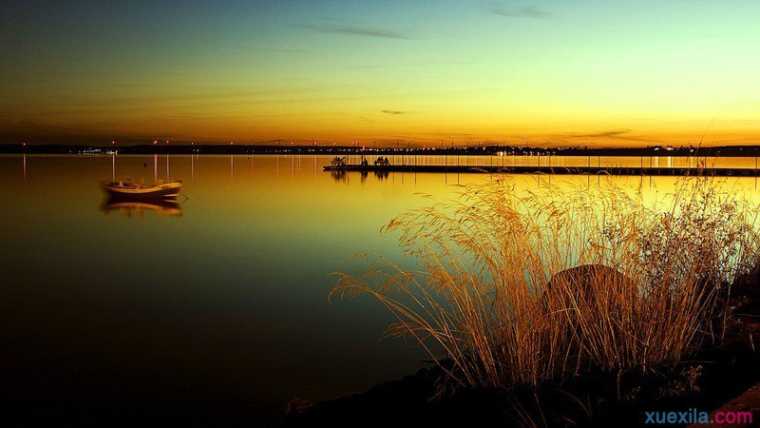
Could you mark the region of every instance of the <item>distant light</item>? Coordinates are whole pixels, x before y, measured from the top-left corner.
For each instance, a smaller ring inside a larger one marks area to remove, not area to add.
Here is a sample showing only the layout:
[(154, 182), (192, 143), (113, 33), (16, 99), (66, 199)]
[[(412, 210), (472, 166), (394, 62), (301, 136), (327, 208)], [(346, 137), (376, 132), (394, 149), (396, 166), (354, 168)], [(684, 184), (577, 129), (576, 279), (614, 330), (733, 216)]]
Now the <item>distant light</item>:
[(156, 141), (155, 139), (153, 142), (154, 145), (157, 145), (158, 143), (157, 139)]

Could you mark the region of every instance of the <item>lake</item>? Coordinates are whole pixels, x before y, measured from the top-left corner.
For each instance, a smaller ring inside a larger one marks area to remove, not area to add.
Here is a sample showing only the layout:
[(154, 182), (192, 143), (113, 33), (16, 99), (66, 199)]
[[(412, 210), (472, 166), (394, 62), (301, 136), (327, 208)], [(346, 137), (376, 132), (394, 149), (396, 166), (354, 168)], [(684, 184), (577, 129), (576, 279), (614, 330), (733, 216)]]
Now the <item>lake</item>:
[[(327, 295), (336, 280), (333, 271), (361, 272), (365, 266), (358, 254), (383, 257), (409, 267), (415, 263), (402, 255), (394, 235), (380, 234), (380, 227), (405, 210), (430, 204), (420, 193), (443, 199), (453, 197), (463, 184), (492, 180), (488, 175), (447, 174), (333, 175), (321, 171), (330, 156), (19, 156), (0, 156), (0, 193), (2, 200), (0, 236), (3, 246), (0, 310), (5, 353), (2, 357), (3, 399), (141, 401), (168, 400), (227, 400), (245, 403), (252, 418), (265, 418), (279, 411), (294, 397), (317, 401), (362, 391), (378, 383), (413, 373), (426, 357), (409, 341), (381, 338), (391, 317), (381, 306), (366, 298), (328, 303)], [(185, 183), (178, 206), (108, 206), (98, 183), (115, 175), (148, 182), (168, 175)], [(591, 189), (611, 183), (635, 191), (652, 204), (673, 194), (677, 178), (510, 176), (516, 187), (565, 186)], [(695, 158), (543, 158), (539, 162), (638, 166), (647, 161), (660, 165), (696, 165)], [(537, 158), (476, 157), (418, 157), (420, 163), (538, 162)], [(756, 178), (723, 178), (727, 190), (757, 200)], [(713, 166), (754, 168), (755, 158), (710, 159)]]

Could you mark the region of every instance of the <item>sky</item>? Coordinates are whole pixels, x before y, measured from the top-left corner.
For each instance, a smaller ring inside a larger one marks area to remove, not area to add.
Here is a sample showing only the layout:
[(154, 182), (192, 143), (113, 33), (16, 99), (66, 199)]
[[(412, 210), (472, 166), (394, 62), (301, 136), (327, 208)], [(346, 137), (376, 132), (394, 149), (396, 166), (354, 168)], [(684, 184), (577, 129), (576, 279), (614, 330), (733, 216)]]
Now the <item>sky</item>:
[(355, 142), (364, 145), (422, 145), (499, 143), (556, 146), (634, 146), (664, 144), (760, 144), (760, 24), (760, 2), (753, 0), (640, 0), (636, 1), (566, 0), (523, 1), (457, 0), (217, 0), (126, 1), (4, 1), (0, 8), (0, 144), (27, 141), (91, 141), (172, 139), (179, 141), (261, 143), (273, 141), (326, 144)]

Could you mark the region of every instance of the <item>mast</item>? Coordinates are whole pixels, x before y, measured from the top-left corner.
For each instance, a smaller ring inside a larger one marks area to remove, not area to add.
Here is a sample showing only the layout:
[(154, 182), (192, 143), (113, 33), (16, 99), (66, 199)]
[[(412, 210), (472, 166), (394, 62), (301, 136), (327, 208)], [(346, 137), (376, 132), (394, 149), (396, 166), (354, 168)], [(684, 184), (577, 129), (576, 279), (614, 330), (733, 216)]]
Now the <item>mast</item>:
[(116, 144), (116, 140), (112, 140), (112, 147), (113, 147), (111, 155), (112, 159), (112, 182), (116, 182), (116, 168), (115, 161), (116, 153), (115, 148)]

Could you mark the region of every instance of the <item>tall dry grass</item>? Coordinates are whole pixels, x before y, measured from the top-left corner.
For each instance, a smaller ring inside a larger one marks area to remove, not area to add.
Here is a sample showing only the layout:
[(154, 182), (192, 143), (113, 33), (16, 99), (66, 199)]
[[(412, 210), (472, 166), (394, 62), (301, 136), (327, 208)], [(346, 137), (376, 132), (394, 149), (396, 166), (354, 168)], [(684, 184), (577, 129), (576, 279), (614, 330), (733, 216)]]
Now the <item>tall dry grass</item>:
[(706, 179), (683, 179), (667, 210), (644, 207), (640, 195), (632, 195), (611, 186), (599, 191), (559, 191), (554, 186), (521, 193), (506, 181), (462, 187), (458, 198), (401, 214), (383, 229), (399, 233), (401, 245), (420, 261), (421, 271), (408, 271), (390, 265), (371, 270), (360, 277), (342, 274), (330, 297), (361, 294), (373, 296), (395, 316), (396, 322), (389, 327), (389, 334), (411, 336), (445, 372), (447, 380), (461, 386), (505, 387), (566, 379), (591, 368), (620, 373), (679, 363), (707, 340), (719, 340), (730, 284), (735, 276), (755, 262), (758, 241), (754, 226), (756, 213)]

